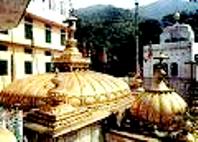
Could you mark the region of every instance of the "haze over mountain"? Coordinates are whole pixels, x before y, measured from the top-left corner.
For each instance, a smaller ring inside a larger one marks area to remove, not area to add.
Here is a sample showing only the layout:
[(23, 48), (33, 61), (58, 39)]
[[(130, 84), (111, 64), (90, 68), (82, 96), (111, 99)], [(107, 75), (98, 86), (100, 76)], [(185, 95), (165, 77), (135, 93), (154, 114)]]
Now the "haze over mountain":
[(153, 3), (146, 6), (140, 7), (139, 12), (141, 16), (145, 17), (158, 19), (161, 18), (166, 15), (174, 13), (178, 11), (185, 11), (187, 12), (194, 11), (198, 10), (198, 2), (189, 2), (186, 0), (160, 0), (158, 1)]
[[(187, 11), (185, 12), (197, 11), (198, 9), (198, 2), (189, 2), (186, 0), (158, 0), (158, 1), (145, 6), (141, 6), (139, 9), (139, 15), (146, 18), (161, 19), (163, 16), (174, 13), (178, 11)], [(114, 6), (108, 5), (94, 5), (96, 6), (91, 6), (86, 8), (82, 8), (78, 10), (78, 14), (81, 15), (83, 15), (83, 17), (92, 16), (108, 15), (104, 13), (107, 12), (109, 12), (108, 7), (112, 8)], [(123, 9), (124, 12), (127, 13), (132, 13), (131, 10)], [(122, 8), (118, 8), (119, 10), (120, 12)], [(130, 15), (132, 14), (128, 14)], [(134, 12), (134, 9), (133, 10)]]

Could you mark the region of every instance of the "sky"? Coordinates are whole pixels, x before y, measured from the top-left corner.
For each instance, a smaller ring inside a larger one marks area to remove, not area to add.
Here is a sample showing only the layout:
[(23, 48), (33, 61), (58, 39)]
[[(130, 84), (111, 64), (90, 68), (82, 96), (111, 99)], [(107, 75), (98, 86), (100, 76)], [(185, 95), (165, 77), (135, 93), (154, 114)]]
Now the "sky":
[[(75, 9), (88, 7), (89, 6), (98, 4), (102, 4), (106, 5), (110, 4), (116, 7), (125, 8), (130, 9), (134, 7), (135, 0), (71, 0), (73, 4), (73, 6)], [(150, 3), (158, 1), (159, 0), (138, 0), (140, 6), (142, 5), (146, 5)]]

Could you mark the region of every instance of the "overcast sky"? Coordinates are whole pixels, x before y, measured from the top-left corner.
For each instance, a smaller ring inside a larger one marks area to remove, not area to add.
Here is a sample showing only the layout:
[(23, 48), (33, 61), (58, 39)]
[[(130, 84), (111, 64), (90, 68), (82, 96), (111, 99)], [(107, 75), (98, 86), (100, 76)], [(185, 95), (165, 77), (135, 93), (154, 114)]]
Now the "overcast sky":
[[(126, 8), (130, 9), (134, 7), (135, 0), (71, 0), (73, 4), (73, 6), (75, 9), (88, 7), (89, 6), (99, 4), (103, 4), (107, 5), (110, 4), (115, 6), (116, 7)], [(138, 0), (139, 4), (142, 5), (146, 5), (153, 2), (158, 1), (156, 0)]]

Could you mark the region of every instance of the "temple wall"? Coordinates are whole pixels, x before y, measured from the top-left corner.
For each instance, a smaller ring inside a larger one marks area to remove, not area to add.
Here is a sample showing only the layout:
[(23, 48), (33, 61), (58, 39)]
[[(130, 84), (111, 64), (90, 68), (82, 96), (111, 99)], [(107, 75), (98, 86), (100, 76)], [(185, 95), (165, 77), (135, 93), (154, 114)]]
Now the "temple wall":
[(24, 135), (27, 137), (28, 141), (29, 142), (103, 142), (102, 130), (100, 126), (101, 125), (96, 124), (92, 124), (90, 125), (75, 131), (73, 131), (69, 133), (54, 137), (52, 136), (41, 134), (38, 133), (34, 131), (32, 131), (28, 129), (26, 130), (25, 128)]

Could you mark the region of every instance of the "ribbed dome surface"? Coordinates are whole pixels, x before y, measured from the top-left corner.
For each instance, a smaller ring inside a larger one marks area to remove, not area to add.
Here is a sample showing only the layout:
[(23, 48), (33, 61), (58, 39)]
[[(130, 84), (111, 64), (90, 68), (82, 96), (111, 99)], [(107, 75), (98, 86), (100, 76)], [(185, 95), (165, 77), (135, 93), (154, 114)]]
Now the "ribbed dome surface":
[(151, 92), (145, 92), (139, 95), (133, 103), (131, 110), (132, 114), (137, 117), (141, 119), (143, 119), (150, 122), (165, 124), (165, 125), (169, 125), (177, 114), (182, 114), (186, 111), (187, 105), (185, 101), (175, 92), (170, 91), (164, 92), (153, 92), (149, 91)]
[[(113, 77), (109, 75), (98, 73), (91, 71), (81, 71), (77, 72), (58, 73), (58, 79), (62, 87), (61, 91), (61, 95), (66, 97), (68, 103), (78, 105), (86, 105), (90, 104), (101, 103), (119, 98), (130, 94), (130, 90), (127, 84), (119, 79)], [(34, 107), (40, 105), (42, 99), (44, 99), (49, 96), (49, 91), (55, 87), (52, 81), (56, 74), (42, 74), (40, 75), (35, 75), (22, 80), (17, 80), (12, 83), (0, 93), (0, 102), (8, 105), (12, 105), (18, 103), (24, 106), (30, 106)]]

